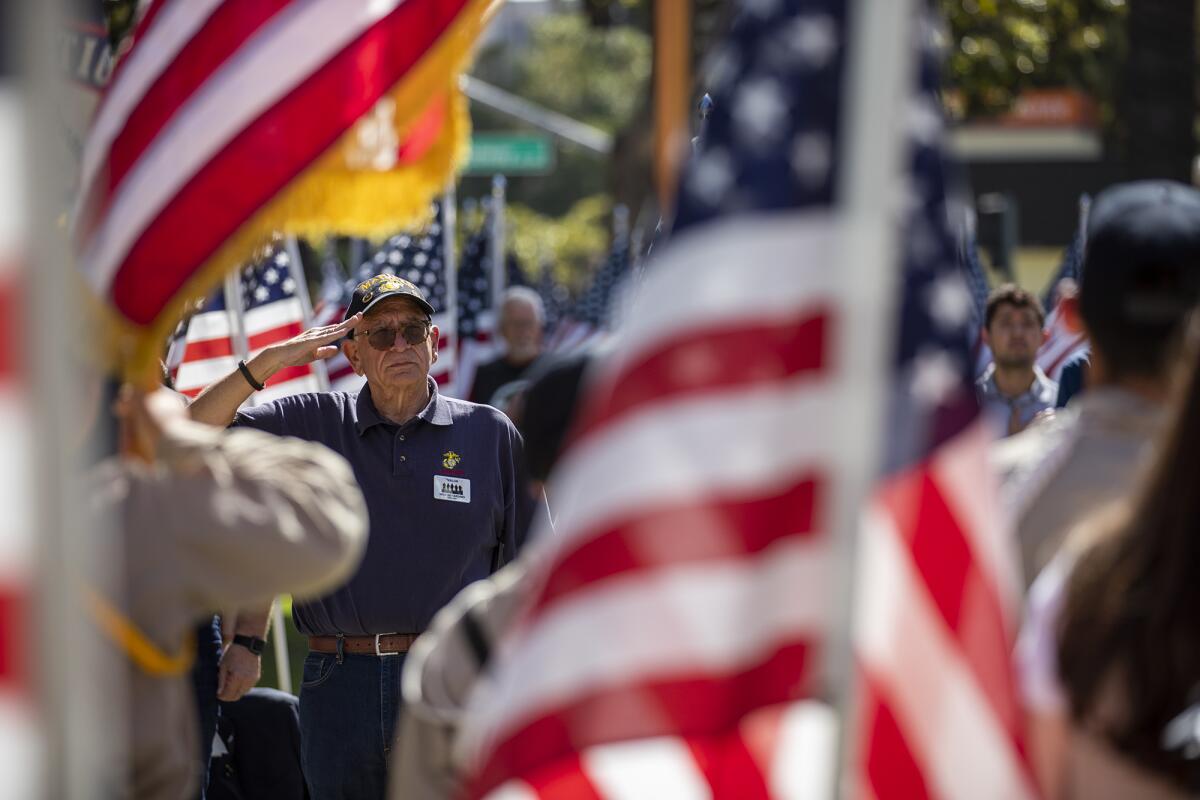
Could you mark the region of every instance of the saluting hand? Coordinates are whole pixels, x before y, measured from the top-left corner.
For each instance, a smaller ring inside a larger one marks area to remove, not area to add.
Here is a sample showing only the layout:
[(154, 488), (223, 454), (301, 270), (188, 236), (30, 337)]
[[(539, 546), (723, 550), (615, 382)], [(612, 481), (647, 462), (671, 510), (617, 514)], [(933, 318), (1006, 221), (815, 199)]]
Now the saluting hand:
[(362, 320), (362, 314), (360, 313), (338, 324), (312, 328), (284, 342), (271, 346), (274, 358), (282, 366), (301, 366), (317, 360), (331, 358), (339, 352), (336, 342), (358, 327)]

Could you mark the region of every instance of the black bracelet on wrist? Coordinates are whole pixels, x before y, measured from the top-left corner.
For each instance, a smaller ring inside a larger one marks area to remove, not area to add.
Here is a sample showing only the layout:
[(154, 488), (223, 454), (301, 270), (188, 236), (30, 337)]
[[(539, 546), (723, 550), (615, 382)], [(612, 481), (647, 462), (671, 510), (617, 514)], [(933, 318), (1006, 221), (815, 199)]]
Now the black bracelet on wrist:
[(264, 384), (257, 381), (250, 372), (244, 360), (239, 360), (238, 365), (238, 369), (249, 385), (257, 391), (261, 391), (265, 388)]
[(265, 649), (266, 643), (263, 639), (256, 637), (238, 634), (233, 637), (233, 644), (241, 645), (249, 650), (256, 655), (261, 655)]

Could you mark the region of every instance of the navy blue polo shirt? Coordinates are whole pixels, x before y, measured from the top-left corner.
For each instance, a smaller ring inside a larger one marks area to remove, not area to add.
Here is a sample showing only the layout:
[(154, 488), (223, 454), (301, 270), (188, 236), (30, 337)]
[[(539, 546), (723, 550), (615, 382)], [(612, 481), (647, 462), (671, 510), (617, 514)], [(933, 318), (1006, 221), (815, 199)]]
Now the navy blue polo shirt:
[(443, 397), (431, 379), (431, 398), (424, 410), (403, 425), (396, 425), (378, 414), (367, 386), (357, 393), (338, 392), (297, 394), (239, 412), (233, 424), (322, 443), (348, 458), (364, 494), (369, 514), (369, 537), (362, 565), (346, 585), (327, 596), (292, 606), (297, 627), (304, 635), (418, 633), (425, 629), (434, 614), (468, 583), (487, 577), (497, 563), (512, 560), (518, 546), (516, 523), (521, 438), (508, 418), (492, 407)]

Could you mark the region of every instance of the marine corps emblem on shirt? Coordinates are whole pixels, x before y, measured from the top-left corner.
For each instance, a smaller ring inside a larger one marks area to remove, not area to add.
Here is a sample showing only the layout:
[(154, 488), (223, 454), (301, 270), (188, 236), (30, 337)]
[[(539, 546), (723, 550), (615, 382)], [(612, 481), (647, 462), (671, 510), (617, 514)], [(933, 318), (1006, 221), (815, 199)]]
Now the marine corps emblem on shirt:
[(461, 456), (453, 451), (448, 451), (443, 454), (443, 458), (442, 463), (444, 468), (449, 469), (455, 469), (461, 461)]

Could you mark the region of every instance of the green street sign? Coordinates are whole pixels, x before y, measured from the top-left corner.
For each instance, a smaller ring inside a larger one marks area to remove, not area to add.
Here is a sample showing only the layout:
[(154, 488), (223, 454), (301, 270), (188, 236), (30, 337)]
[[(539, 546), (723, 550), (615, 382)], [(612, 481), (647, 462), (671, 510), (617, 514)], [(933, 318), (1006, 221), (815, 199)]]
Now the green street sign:
[(503, 174), (508, 175), (527, 175), (546, 174), (553, 169), (555, 152), (550, 137), (536, 134), (502, 134), (476, 133), (472, 137), (470, 158), (465, 173), (475, 175)]

